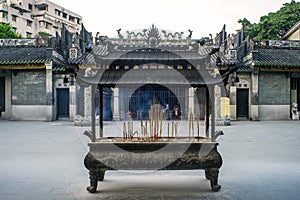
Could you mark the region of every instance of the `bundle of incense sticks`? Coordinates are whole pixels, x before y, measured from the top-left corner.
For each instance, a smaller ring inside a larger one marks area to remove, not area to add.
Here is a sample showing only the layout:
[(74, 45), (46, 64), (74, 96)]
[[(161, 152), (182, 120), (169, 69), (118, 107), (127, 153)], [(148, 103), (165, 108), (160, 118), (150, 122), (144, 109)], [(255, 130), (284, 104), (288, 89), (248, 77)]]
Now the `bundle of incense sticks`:
[(126, 122), (124, 122), (123, 125), (123, 139), (127, 139), (127, 133), (126, 126)]
[(152, 105), (149, 112), (150, 126), (150, 138), (155, 140), (162, 136), (162, 110), (160, 104), (155, 104), (153, 105)]
[(169, 123), (168, 121), (167, 129), (167, 133), (168, 139), (170, 137), (169, 130), (170, 130)]
[(133, 122), (131, 121), (132, 122), (128, 122), (128, 128), (127, 126), (128, 133), (126, 138), (132, 138), (134, 134), (133, 129)]
[(159, 125), (160, 127), (160, 139), (162, 136), (162, 110), (159, 111), (160, 119), (159, 118), (160, 123)]
[(188, 119), (188, 123), (189, 135), (189, 139), (191, 136), (191, 121), (192, 113), (190, 113)]
[(175, 129), (174, 127), (175, 131), (175, 137), (178, 137), (178, 122), (175, 123)]
[(174, 122), (172, 120), (172, 139), (174, 136)]
[(191, 117), (192, 131), (192, 138), (194, 138), (194, 117), (192, 113)]
[(197, 120), (197, 132), (198, 142), (199, 140), (200, 134), (200, 130), (199, 119), (199, 114), (196, 120)]

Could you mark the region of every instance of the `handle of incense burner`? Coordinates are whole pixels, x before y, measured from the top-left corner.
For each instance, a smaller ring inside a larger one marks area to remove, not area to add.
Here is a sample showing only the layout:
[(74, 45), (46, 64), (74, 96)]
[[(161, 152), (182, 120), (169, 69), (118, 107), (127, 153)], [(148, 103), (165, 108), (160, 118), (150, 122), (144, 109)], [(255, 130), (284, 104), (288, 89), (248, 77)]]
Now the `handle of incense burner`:
[(217, 138), (221, 135), (224, 135), (223, 131), (219, 130), (217, 131), (216, 131), (213, 138), (212, 139), (213, 142), (215, 142)]

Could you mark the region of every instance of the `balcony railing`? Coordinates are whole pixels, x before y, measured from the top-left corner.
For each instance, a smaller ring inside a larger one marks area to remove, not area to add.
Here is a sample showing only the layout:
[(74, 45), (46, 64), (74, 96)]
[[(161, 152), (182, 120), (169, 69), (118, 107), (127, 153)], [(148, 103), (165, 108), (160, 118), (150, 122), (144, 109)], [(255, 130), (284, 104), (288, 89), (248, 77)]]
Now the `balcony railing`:
[(4, 11), (8, 12), (8, 6), (5, 4), (4, 3), (0, 3), (0, 11)]
[(263, 40), (259, 41), (254, 41), (254, 47), (253, 45), (254, 50), (256, 48), (300, 48), (300, 40)]
[(3, 47), (37, 47), (46, 46), (44, 47), (50, 46), (50, 39), (46, 39), (41, 38), (37, 39), (0, 39), (0, 48)]
[(47, 0), (36, 0), (34, 5), (37, 7), (42, 8), (48, 6), (47, 2), (45, 1)]

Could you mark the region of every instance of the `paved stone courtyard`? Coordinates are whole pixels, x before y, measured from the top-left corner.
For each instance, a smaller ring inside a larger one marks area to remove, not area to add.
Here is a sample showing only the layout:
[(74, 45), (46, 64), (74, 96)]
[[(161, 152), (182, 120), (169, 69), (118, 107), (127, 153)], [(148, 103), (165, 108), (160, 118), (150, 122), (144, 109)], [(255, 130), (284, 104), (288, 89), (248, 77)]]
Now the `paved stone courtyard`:
[[(223, 165), (220, 171), (219, 182), (223, 187), (219, 192), (211, 192), (209, 182), (204, 177), (204, 172), (200, 170), (186, 171), (132, 171), (128, 172), (108, 171), (103, 182), (99, 182), (97, 193), (91, 194), (86, 191), (86, 187), (89, 183), (88, 173), (83, 164), (83, 160), (88, 150), (87, 146), (88, 138), (81, 134), (90, 127), (75, 127), (72, 122), (61, 121), (47, 122), (0, 121), (0, 199), (7, 200), (36, 200), (56, 199), (67, 200), (76, 199), (80, 200), (85, 199), (91, 200), (102, 199), (201, 199), (269, 199), (299, 199), (300, 193), (300, 121), (272, 121), (250, 122), (246, 121), (232, 122), (232, 126), (216, 127), (223, 130), (225, 134), (218, 139), (220, 144), (219, 149), (223, 159)], [(117, 126), (112, 122), (105, 122), (106, 130), (112, 130)]]

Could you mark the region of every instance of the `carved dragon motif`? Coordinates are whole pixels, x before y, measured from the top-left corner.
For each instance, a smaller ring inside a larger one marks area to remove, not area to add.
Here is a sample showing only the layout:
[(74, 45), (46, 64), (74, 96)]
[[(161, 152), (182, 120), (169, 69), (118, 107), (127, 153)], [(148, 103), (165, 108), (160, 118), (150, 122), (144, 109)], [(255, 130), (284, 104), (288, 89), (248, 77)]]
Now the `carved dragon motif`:
[(167, 39), (171, 37), (171, 38), (176, 39), (176, 35), (178, 39), (181, 39), (183, 34), (185, 33), (183, 32), (179, 32), (181, 33), (177, 32), (173, 33), (175, 34), (169, 33), (168, 33), (164, 30), (162, 30), (162, 34), (163, 33), (165, 38)]

